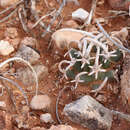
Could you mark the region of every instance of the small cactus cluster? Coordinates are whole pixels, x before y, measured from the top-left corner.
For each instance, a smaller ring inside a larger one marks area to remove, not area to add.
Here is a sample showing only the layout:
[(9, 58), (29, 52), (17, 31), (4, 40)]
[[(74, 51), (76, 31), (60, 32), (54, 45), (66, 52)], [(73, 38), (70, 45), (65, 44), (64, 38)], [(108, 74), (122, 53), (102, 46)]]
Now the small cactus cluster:
[(113, 64), (114, 66), (117, 62), (122, 60), (123, 58), (123, 54), (121, 50), (119, 49), (114, 48), (110, 43), (105, 37), (102, 32), (95, 32), (89, 33), (78, 42), (77, 43), (78, 48), (70, 48), (66, 54), (63, 56), (67, 57), (67, 60), (64, 60), (59, 63), (59, 69), (61, 73), (62, 71), (64, 78), (72, 80), (70, 81), (75, 83), (75, 88), (77, 88), (78, 84), (81, 83), (91, 83), (95, 81), (102, 81), (102, 83), (100, 85), (94, 84), (95, 88), (98, 87), (103, 87), (109, 79), (114, 79), (114, 75)]

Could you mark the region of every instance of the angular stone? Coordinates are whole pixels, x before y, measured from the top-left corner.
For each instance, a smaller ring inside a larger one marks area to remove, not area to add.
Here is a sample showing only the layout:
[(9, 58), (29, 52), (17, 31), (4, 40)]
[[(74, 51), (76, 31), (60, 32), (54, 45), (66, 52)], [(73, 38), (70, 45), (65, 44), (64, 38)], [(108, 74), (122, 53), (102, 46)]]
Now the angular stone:
[[(16, 72), (16, 76), (17, 74), (16, 78), (19, 80), (25, 85), (29, 86), (34, 84), (35, 82), (34, 75), (32, 71), (31, 72), (30, 68), (26, 67), (28, 68), (19, 68)], [(46, 76), (48, 75), (48, 68), (42, 64), (37, 64), (33, 66), (34, 69), (37, 75), (39, 82)]]
[(38, 53), (33, 49), (32, 48), (25, 45), (22, 45), (19, 49), (17, 53), (16, 52), (16, 57), (20, 57), (24, 59), (25, 60), (26, 60), (32, 64), (37, 62), (38, 61), (40, 57), (39, 53)]
[(53, 123), (53, 121), (52, 117), (50, 113), (44, 113), (46, 114), (41, 114), (40, 117), (41, 122), (48, 123)]
[(30, 103), (30, 105), (31, 109), (38, 110), (48, 111), (50, 109), (51, 101), (50, 97), (47, 95), (37, 95), (33, 97)]
[(68, 117), (71, 121), (79, 124), (83, 126), (84, 127), (90, 128), (88, 129), (91, 130), (109, 130), (111, 129), (112, 121), (112, 115), (109, 110), (99, 103), (94, 99), (90, 96), (86, 95), (87, 96), (84, 96), (78, 100), (69, 104), (66, 105), (64, 109), (64, 112), (67, 117), (68, 115)]
[(0, 54), (4, 56), (6, 56), (13, 52), (14, 50), (13, 46), (11, 45), (10, 44), (8, 41), (0, 40)]
[(72, 19), (84, 22), (87, 18), (89, 15), (89, 13), (85, 10), (81, 8), (77, 9), (76, 11), (72, 12)]

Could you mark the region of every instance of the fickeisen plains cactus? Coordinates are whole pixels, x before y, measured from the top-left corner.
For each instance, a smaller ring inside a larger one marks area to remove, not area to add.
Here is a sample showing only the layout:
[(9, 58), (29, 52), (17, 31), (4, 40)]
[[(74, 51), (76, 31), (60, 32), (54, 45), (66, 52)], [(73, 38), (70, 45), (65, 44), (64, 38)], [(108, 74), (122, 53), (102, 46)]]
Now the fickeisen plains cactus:
[[(64, 78), (72, 80), (70, 81), (75, 83), (75, 88), (77, 88), (78, 84), (81, 83), (92, 83), (96, 81), (101, 81), (103, 82), (99, 85), (95, 84), (94, 86), (98, 86), (98, 88), (94, 90), (92, 90), (92, 92), (96, 92), (102, 89), (109, 79), (114, 79), (114, 73), (113, 66), (114, 66), (123, 59), (123, 51), (119, 48), (113, 47), (109, 40), (104, 36), (104, 34), (98, 31), (94, 32), (86, 32), (86, 35), (79, 41), (78, 42), (76, 41), (78, 48), (70, 48), (66, 54), (63, 56), (68, 58), (66, 59), (68, 60), (64, 60), (59, 63), (59, 69), (61, 73), (62, 71)], [(121, 42), (119, 39), (118, 40)]]

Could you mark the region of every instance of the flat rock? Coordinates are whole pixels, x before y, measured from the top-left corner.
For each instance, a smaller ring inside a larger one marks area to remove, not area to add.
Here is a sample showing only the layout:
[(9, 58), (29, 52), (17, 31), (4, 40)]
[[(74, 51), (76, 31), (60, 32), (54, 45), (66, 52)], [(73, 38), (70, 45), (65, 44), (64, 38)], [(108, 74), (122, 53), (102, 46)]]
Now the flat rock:
[[(16, 76), (17, 74), (16, 78), (19, 80), (25, 85), (29, 86), (34, 84), (35, 82), (34, 75), (32, 71), (31, 72), (30, 68), (26, 67), (28, 68), (22, 68), (22, 67), (16, 70)], [(33, 66), (34, 69), (37, 75), (39, 82), (42, 80), (43, 80), (44, 77), (48, 75), (48, 68), (42, 64), (37, 64)]]
[(13, 46), (7, 41), (1, 40), (0, 41), (0, 55), (6, 56), (12, 53), (14, 50)]
[(50, 97), (47, 95), (37, 95), (33, 97), (30, 103), (31, 110), (32, 109), (37, 110), (41, 110), (46, 111), (50, 109), (51, 101)]
[(16, 57), (19, 57), (24, 59), (25, 60), (26, 60), (32, 64), (36, 63), (39, 59), (40, 57), (39, 53), (37, 52), (33, 49), (32, 48), (25, 45), (21, 45), (19, 49), (16, 54)]
[(89, 15), (89, 13), (85, 10), (81, 8), (78, 9), (73, 12), (72, 13), (72, 19), (84, 22), (87, 18)]
[(44, 113), (46, 114), (41, 114), (40, 117), (41, 122), (48, 123), (53, 123), (54, 122), (50, 113)]
[(79, 41), (82, 37), (86, 35), (86, 32), (84, 31), (80, 31), (76, 29), (68, 28), (64, 28), (60, 29), (53, 33), (52, 36), (53, 41), (55, 41), (55, 43), (54, 47), (60, 50), (67, 50), (71, 47), (74, 48), (78, 48), (78, 46), (77, 42), (79, 42)]
[(88, 129), (91, 130), (109, 130), (111, 129), (112, 121), (112, 115), (109, 110), (99, 103), (94, 99), (90, 96), (86, 95), (87, 96), (84, 96), (78, 100), (69, 104), (66, 105), (64, 109), (64, 112), (65, 114), (71, 121), (81, 125), (84, 127), (90, 128)]

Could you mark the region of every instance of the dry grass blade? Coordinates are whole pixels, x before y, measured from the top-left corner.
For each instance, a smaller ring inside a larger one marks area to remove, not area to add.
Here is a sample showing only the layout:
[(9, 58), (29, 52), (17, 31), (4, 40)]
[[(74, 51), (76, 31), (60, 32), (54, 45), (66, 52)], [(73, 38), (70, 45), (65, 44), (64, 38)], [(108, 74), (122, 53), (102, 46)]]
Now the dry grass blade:
[(66, 86), (60, 90), (58, 96), (56, 100), (56, 117), (59, 123), (62, 124), (62, 122), (59, 116), (58, 110), (58, 106), (60, 98), (61, 98), (62, 94), (63, 93), (65, 89), (70, 88), (68, 85), (66, 88)]
[(43, 16), (33, 25), (32, 29), (36, 27), (43, 19), (49, 16), (54, 14), (56, 10), (53, 10), (52, 12)]
[(12, 61), (20, 61), (28, 65), (32, 71), (34, 75), (36, 84), (36, 96), (38, 93), (38, 78), (36, 73), (34, 69), (29, 62), (21, 58), (17, 57), (12, 57), (14, 58), (9, 58), (8, 60), (4, 61), (1, 63), (0, 64), (0, 68), (4, 66), (6, 64)]
[[(22, 25), (23, 29), (27, 34), (29, 31), (24, 21), (21, 13), (21, 9), (19, 9), (18, 12), (19, 19)], [(24, 7), (23, 6), (23, 8), (24, 8)]]
[(26, 95), (23, 89), (22, 90), (22, 86), (21, 88), (17, 83), (12, 80), (2, 76), (0, 76), (0, 79), (5, 80), (9, 82), (15, 86), (20, 90), (20, 93), (21, 91), (25, 99), (27, 105), (29, 105), (27, 96)]
[(4, 87), (2, 86), (0, 86), (1, 92), (0, 91), (0, 96), (3, 96), (4, 92)]
[(92, 0), (92, 7), (89, 15), (87, 20), (85, 22), (83, 26), (89, 25), (91, 23), (93, 15), (94, 15), (94, 12), (96, 8), (97, 0)]
[(50, 22), (50, 23), (43, 34), (42, 33), (41, 37), (44, 37), (47, 33), (51, 31), (52, 30), (50, 30), (52, 25), (57, 18), (60, 14), (62, 10), (66, 3), (66, 0), (63, 0), (62, 4), (60, 6), (55, 15)]
[(0, 15), (3, 14), (9, 10), (22, 3), (24, 1), (22, 0), (21, 0), (17, 2), (4, 10), (0, 12)]
[(100, 86), (96, 89), (91, 91), (91, 92), (96, 93), (98, 93), (102, 88), (103, 90), (103, 88), (106, 84), (108, 80), (108, 77), (106, 77)]
[(117, 115), (122, 118), (130, 122), (130, 115), (126, 114), (123, 113), (118, 111), (112, 110), (110, 110), (113, 115)]
[(0, 20), (0, 24), (1, 23), (7, 20), (16, 12), (17, 12), (18, 9), (17, 8), (13, 11), (7, 16)]
[(109, 36), (107, 32), (106, 32), (98, 21), (97, 20), (97, 24), (100, 30), (109, 41), (110, 41), (116, 46), (120, 49), (121, 49), (129, 53), (130, 53), (130, 50), (119, 44)]
[[(31, 13), (34, 17), (37, 22), (39, 19), (40, 19), (38, 14), (36, 10), (36, 0), (31, 0)], [(43, 29), (47, 28), (43, 22), (41, 20), (39, 23)]]
[(8, 92), (8, 94), (12, 103), (16, 110), (16, 105), (15, 100), (13, 96), (13, 93), (11, 89), (6, 83), (7, 82), (2, 81), (2, 83), (7, 90)]

